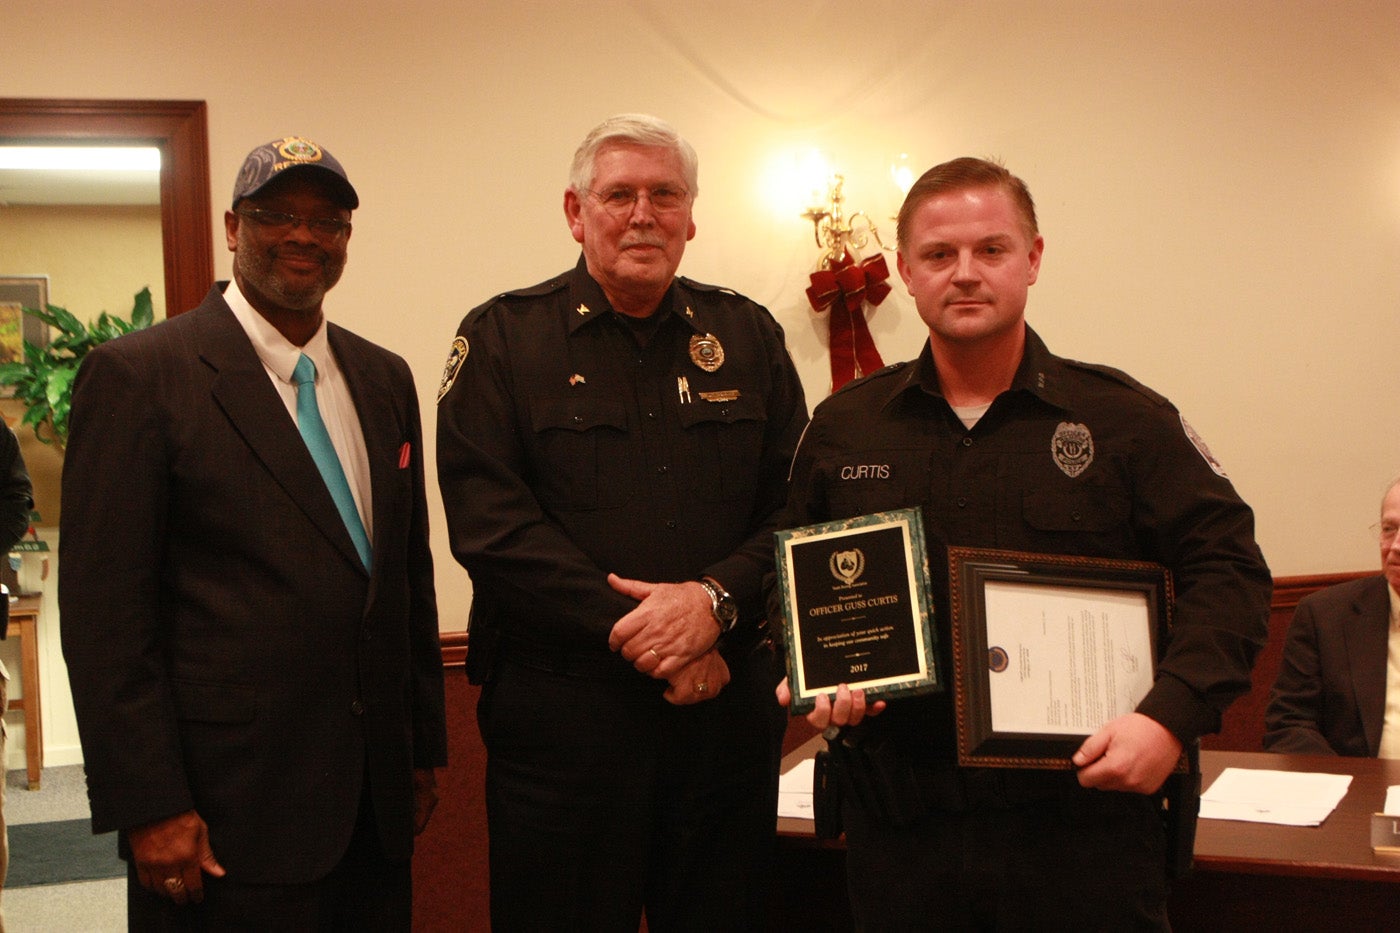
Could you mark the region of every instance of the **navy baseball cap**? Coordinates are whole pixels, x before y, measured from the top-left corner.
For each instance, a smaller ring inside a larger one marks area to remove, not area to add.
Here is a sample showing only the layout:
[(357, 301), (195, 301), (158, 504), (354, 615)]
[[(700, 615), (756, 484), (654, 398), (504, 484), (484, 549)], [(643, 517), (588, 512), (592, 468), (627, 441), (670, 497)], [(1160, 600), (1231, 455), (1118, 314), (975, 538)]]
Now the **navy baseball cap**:
[(290, 136), (258, 146), (245, 159), (234, 186), (232, 203), (235, 207), (241, 199), (254, 195), (282, 173), (289, 171), (318, 171), (329, 181), (341, 206), (353, 210), (359, 206), (358, 196), (340, 163), (325, 149), (304, 137)]

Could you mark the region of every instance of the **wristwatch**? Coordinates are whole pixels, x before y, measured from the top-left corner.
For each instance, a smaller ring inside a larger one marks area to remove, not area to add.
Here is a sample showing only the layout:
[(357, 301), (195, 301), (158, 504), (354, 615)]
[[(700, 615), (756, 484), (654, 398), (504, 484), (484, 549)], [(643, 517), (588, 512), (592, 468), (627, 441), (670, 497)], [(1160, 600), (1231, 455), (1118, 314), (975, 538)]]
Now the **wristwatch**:
[(738, 619), (738, 608), (735, 599), (715, 581), (710, 578), (701, 578), (698, 582), (704, 587), (711, 600), (713, 615), (720, 627), (722, 634), (727, 633), (733, 629)]

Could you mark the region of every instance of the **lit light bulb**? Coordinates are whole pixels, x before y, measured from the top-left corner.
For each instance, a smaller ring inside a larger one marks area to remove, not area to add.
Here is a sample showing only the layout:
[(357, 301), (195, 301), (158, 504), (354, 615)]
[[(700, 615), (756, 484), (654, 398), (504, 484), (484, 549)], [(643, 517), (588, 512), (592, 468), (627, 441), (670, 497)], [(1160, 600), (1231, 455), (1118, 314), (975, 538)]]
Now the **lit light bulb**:
[(892, 159), (889, 169), (891, 180), (900, 191), (902, 196), (907, 194), (915, 180), (916, 176), (908, 153), (900, 153)]

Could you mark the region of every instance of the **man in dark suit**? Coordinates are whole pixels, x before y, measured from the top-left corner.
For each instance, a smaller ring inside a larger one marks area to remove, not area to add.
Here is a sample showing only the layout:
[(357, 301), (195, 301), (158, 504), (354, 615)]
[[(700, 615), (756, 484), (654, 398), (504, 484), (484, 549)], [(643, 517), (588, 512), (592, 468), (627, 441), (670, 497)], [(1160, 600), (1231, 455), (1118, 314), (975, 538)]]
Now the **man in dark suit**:
[(337, 160), (308, 140), (291, 137), (256, 148), (243, 164), (224, 223), (234, 271), (192, 312), (96, 348), (77, 375), (64, 474), (60, 553), (62, 634), (84, 754), (95, 832), (119, 831), (119, 851), (129, 861), (128, 918), (132, 929), (410, 929), (412, 837), (425, 825), (435, 799), (433, 770), (446, 759), (442, 674), (426, 510), (419, 410), (411, 373), (402, 359), (325, 320), (321, 301), (343, 270), (357, 195)]
[(1343, 583), (1302, 598), (1290, 626), (1279, 673), (1266, 712), (1264, 746), (1267, 751), (1361, 757), (1400, 757), (1400, 711), (1388, 719), (1387, 708), (1400, 705), (1389, 671), (1400, 668), (1400, 533), (1400, 480), (1396, 480), (1382, 499), (1380, 530), (1382, 575)]

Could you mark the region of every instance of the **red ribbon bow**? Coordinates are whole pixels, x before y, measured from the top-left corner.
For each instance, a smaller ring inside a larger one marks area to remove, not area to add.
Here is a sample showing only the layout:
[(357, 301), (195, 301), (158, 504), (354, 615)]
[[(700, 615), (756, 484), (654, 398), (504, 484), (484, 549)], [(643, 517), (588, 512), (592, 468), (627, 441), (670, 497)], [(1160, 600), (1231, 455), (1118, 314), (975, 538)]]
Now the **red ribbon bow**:
[(855, 377), (874, 372), (884, 365), (870, 333), (863, 308), (865, 302), (878, 306), (892, 290), (887, 283), (889, 272), (883, 254), (877, 253), (857, 263), (847, 250), (839, 259), (810, 275), (811, 284), (806, 292), (815, 312), (829, 311), (829, 349), (833, 392)]

